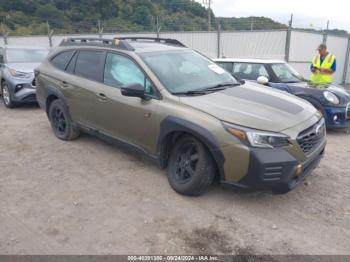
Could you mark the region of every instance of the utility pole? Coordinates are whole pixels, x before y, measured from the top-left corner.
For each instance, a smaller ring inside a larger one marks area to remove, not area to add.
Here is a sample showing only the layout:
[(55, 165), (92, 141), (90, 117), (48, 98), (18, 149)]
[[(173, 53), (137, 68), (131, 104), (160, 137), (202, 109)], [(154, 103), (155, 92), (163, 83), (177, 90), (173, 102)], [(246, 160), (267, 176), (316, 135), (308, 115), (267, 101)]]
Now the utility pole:
[(211, 6), (212, 0), (203, 0), (203, 4), (208, 6), (208, 31), (211, 31)]
[(251, 20), (251, 24), (250, 31), (253, 31), (254, 27), (254, 17), (252, 17)]
[(331, 21), (327, 20), (327, 24), (326, 29), (323, 34), (323, 44), (326, 44), (327, 40), (327, 38), (329, 27), (330, 22)]

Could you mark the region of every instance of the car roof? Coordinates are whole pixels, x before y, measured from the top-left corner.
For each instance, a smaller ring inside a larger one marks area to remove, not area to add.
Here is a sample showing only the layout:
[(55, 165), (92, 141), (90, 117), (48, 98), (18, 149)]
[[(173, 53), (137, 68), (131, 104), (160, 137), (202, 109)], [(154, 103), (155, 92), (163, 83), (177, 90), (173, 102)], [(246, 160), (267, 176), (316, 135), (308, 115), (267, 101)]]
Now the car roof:
[(42, 50), (40, 49), (45, 50), (49, 50), (49, 48), (34, 46), (17, 45), (0, 45), (1, 48), (8, 49), (29, 49)]
[(221, 58), (219, 59), (214, 59), (214, 61), (219, 62), (233, 62), (248, 63), (265, 64), (285, 63), (286, 63), (285, 61), (281, 60), (263, 59), (259, 59), (241, 58)]
[(132, 41), (128, 43), (134, 48), (136, 53), (156, 52), (163, 51), (174, 51), (188, 49), (188, 48), (176, 46), (174, 45), (162, 43), (158, 43), (143, 41), (145, 42), (132, 42)]

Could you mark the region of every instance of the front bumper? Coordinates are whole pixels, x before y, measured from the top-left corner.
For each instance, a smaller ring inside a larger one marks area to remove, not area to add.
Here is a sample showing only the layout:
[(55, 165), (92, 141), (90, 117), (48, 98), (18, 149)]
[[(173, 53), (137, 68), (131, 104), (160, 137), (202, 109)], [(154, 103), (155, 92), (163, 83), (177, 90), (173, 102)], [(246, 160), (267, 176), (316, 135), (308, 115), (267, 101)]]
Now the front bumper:
[(326, 140), (324, 140), (305, 161), (300, 162), (286, 150), (282, 148), (273, 150), (256, 148), (251, 148), (250, 153), (250, 161), (247, 175), (237, 183), (223, 182), (224, 186), (230, 186), (247, 188), (268, 189), (272, 189), (278, 191), (281, 189), (285, 192), (290, 190), (297, 186), (306, 177), (311, 174), (313, 169), (317, 167), (325, 152)]
[(26, 83), (15, 81), (7, 81), (11, 97), (13, 102), (18, 103), (27, 103), (36, 102), (36, 89), (34, 85), (33, 87), (33, 81), (28, 82)]
[[(326, 125), (328, 129), (346, 128), (350, 127), (350, 119), (348, 114), (347, 113), (348, 108), (346, 107), (326, 107), (324, 108), (325, 112)], [(336, 116), (336, 121), (335, 119)]]

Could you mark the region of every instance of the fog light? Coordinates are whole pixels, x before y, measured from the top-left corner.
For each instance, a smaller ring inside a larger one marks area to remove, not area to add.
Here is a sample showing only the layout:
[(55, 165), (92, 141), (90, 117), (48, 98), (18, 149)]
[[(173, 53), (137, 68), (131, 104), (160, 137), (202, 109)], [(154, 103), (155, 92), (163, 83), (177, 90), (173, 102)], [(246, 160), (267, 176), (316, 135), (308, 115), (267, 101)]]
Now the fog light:
[(333, 119), (335, 123), (338, 119), (338, 116), (336, 115), (334, 115)]
[(302, 174), (303, 168), (301, 164), (299, 164), (296, 168), (295, 174), (296, 176), (300, 176)]
[(23, 85), (21, 84), (17, 85), (16, 84), (15, 91), (16, 92), (20, 91), (23, 87)]

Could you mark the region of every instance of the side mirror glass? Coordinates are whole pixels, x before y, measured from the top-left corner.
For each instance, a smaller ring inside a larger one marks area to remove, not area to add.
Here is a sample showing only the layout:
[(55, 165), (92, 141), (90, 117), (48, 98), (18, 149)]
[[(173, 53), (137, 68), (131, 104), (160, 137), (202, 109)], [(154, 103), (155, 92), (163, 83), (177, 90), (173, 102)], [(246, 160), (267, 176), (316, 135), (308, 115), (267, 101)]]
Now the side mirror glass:
[(131, 84), (122, 86), (121, 89), (121, 93), (123, 96), (134, 97), (144, 98), (145, 97), (145, 93), (144, 86), (143, 86), (140, 84), (134, 83), (136, 84)]
[(260, 76), (257, 78), (257, 82), (260, 84), (265, 85), (269, 83), (269, 79), (265, 76)]

